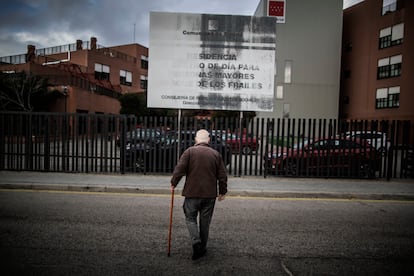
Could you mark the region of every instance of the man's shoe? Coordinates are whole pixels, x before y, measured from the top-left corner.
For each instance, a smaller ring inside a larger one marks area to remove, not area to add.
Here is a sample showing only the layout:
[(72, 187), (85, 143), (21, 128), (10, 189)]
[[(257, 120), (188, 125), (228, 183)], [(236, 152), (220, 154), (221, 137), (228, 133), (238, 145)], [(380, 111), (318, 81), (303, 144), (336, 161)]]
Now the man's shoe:
[(206, 249), (202, 244), (203, 243), (197, 243), (193, 245), (193, 251), (192, 260), (197, 260), (204, 256), (205, 255), (207, 250)]

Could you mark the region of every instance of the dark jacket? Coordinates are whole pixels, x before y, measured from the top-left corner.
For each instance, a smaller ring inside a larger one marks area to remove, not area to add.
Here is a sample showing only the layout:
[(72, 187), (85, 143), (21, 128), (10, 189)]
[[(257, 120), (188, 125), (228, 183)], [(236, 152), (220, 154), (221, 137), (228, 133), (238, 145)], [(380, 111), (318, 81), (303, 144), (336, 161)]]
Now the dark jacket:
[[(175, 188), (183, 176), (186, 176), (184, 187), (182, 193), (183, 196), (191, 198), (215, 198), (218, 192), (223, 195), (227, 193), (227, 172), (222, 158), (219, 152), (212, 148), (207, 143), (200, 143), (185, 150), (174, 170), (171, 180), (171, 183)], [(217, 183), (219, 189), (217, 192)]]

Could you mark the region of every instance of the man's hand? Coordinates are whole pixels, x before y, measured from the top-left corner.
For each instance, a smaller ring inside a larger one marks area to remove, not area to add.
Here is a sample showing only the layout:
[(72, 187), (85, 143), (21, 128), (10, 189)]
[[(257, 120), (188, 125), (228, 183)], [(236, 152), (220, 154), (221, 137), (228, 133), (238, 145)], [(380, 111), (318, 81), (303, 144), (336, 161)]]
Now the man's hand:
[(225, 199), (225, 195), (220, 194), (218, 197), (218, 201), (223, 201)]

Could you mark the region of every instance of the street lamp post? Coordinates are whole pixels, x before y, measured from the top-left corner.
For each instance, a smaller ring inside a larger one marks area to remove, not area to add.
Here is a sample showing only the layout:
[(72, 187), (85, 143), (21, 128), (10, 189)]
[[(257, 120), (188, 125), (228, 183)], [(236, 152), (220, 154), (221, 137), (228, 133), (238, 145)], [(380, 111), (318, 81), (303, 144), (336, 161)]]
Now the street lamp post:
[(67, 86), (63, 86), (63, 93), (65, 98), (64, 103), (64, 111), (66, 114), (67, 110), (67, 104), (68, 90)]

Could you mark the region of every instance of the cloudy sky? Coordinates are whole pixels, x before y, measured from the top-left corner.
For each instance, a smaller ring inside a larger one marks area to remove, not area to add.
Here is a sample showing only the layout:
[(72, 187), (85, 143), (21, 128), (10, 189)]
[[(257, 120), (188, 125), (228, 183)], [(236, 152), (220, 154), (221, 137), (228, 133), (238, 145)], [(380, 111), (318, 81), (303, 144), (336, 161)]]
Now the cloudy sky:
[[(98, 44), (106, 47), (134, 43), (138, 43), (149, 47), (149, 11), (185, 12), (198, 13), (232, 14), (239, 15), (253, 15), (260, 0), (1, 0), (0, 5), (0, 56), (6, 56), (26, 53), (27, 45), (32, 44), (38, 49), (67, 44), (75, 43), (77, 39), (88, 42), (92, 36), (96, 37)], [(358, 2), (362, 0), (345, 0), (344, 6), (349, 6), (349, 2)]]

